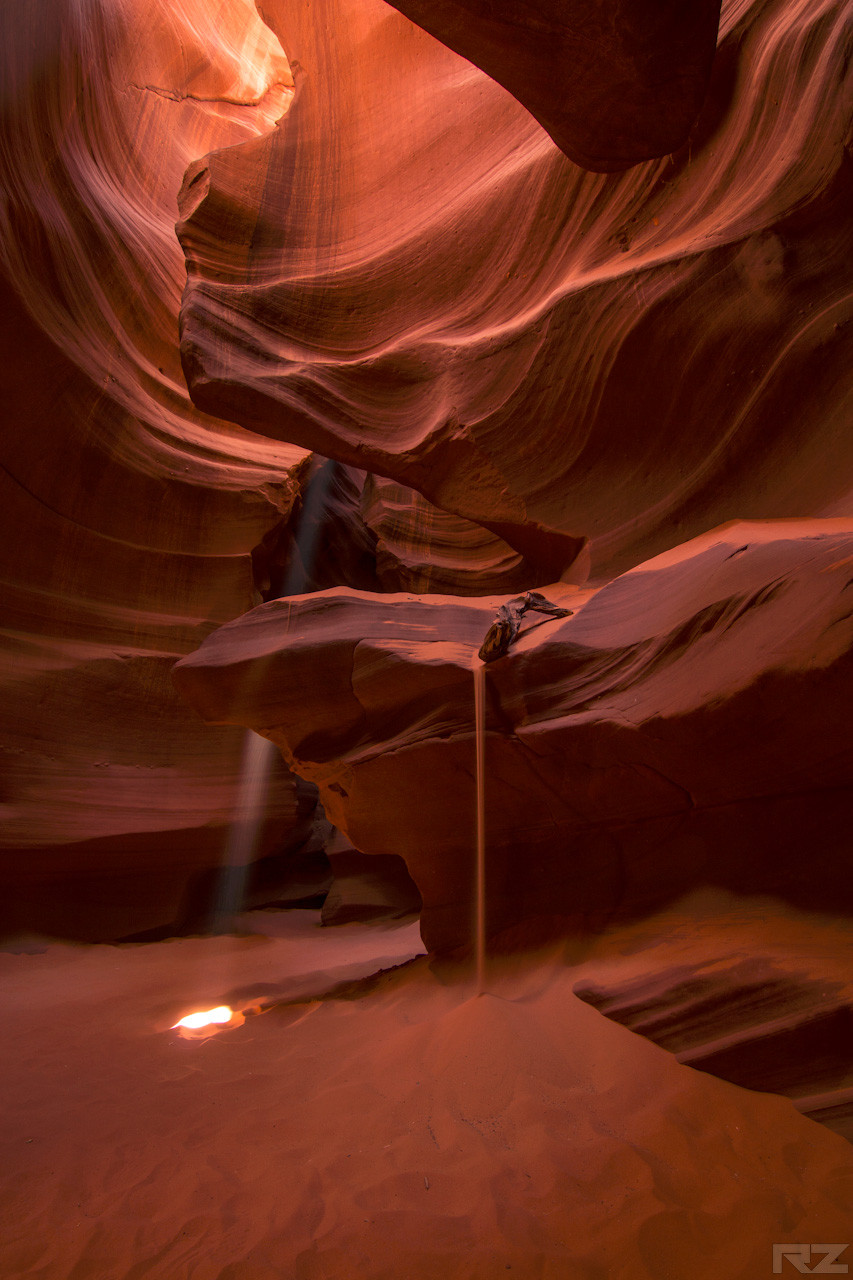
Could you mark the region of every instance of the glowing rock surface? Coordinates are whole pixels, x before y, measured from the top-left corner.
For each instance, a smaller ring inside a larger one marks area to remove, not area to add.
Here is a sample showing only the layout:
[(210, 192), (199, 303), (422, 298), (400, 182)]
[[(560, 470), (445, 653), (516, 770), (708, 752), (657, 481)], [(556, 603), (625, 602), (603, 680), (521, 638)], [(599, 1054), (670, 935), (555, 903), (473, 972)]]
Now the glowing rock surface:
[[(189, 402), (177, 355), (183, 261), (174, 235), (175, 195), (188, 162), (213, 147), (233, 145), (270, 130), (293, 96), (289, 66), (275, 38), (244, 0), (213, 7), (193, 0), (137, 6), (104, 0), (4, 4), (0, 13), (0, 186), (4, 426), (0, 483), (4, 536), (1, 734), (6, 757), (1, 838), (8, 886), (1, 923), (95, 937), (119, 935), (174, 920), (193, 870), (216, 862), (234, 804), (240, 734), (202, 734), (170, 690), (169, 667), (213, 626), (245, 610), (253, 601), (249, 552), (267, 528), (289, 510), (298, 487), (293, 472), (303, 453), (201, 415)], [(297, 805), (293, 782), (284, 780), (270, 800), (277, 828), (292, 824)]]
[(193, 398), (207, 410), (413, 487), (439, 507), (487, 526), (530, 559), (550, 559), (553, 579), (561, 575), (582, 537), (591, 538), (593, 571), (607, 575), (728, 519), (837, 514), (848, 509), (851, 471), (850, 413), (851, 173), (845, 154), (846, 8), (835, 0), (728, 4), (723, 11), (715, 70), (705, 107), (688, 144), (672, 156), (614, 175), (592, 175), (572, 165), (513, 98), (485, 75), (376, 0), (322, 0), (322, 4), (265, 4), (264, 12), (292, 59), (297, 90), (293, 107), (272, 136), (212, 155), (191, 168), (183, 189), (180, 233), (189, 269), (181, 321), (183, 358)]
[[(599, 582), (730, 518), (829, 517), (850, 511), (850, 180), (845, 7), (836, 0), (726, 3), (706, 102), (686, 146), (621, 174), (590, 174), (572, 165), (520, 103), (485, 73), (378, 0), (268, 1), (261, 16), (244, 0), (222, 5), (43, 0), (2, 6), (2, 237), (5, 408), (12, 427), (3, 439), (5, 546), (3, 741), (8, 751), (1, 840), (14, 889), (60, 933), (72, 918), (86, 936), (114, 936), (173, 920), (190, 875), (216, 861), (234, 802), (240, 734), (197, 724), (169, 689), (170, 663), (254, 602), (251, 554), (292, 513), (307, 448), (367, 472), (358, 513), (377, 544), (377, 582), (384, 590), (511, 593), (562, 576)], [(178, 315), (185, 270), (172, 228), (184, 172), (182, 236), (188, 270), (182, 315), (183, 359), (198, 409), (189, 403), (178, 362)], [(298, 820), (297, 784), (282, 778), (270, 802), (270, 830)], [(120, 866), (124, 885), (108, 902), (104, 876)]]

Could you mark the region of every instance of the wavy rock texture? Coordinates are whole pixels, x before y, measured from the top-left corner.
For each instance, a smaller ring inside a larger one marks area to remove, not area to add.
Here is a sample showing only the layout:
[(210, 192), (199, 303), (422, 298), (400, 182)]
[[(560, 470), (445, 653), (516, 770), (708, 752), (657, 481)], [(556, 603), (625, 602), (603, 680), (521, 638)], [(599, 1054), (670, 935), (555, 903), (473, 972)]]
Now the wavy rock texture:
[(686, 1064), (746, 1088), (789, 1096), (798, 1110), (853, 1141), (853, 1070), (849, 1050), (853, 1017), (850, 921), (826, 916), (810, 916), (787, 908), (768, 896), (746, 901), (704, 891), (650, 921), (615, 929), (596, 942), (574, 971), (574, 992), (609, 1017), (657, 1043)]
[[(824, 962), (800, 964), (778, 901), (850, 914), (850, 184), (846, 15), (840, 0), (733, 0), (725, 5), (711, 84), (689, 142), (669, 158), (594, 177), (565, 158), (518, 100), (380, 0), (8, 0), (0, 7), (0, 257), (4, 354), (3, 925), (98, 939), (160, 929), (194, 914), (241, 806), (237, 790), (244, 729), (262, 729), (306, 781), (274, 777), (248, 905), (264, 899), (285, 848), (299, 846), (299, 895), (328, 887), (312, 783), (356, 848), (339, 855), (348, 874), (327, 914), (395, 914), (414, 904), (410, 882), (376, 886), (367, 867), (406, 860), (424, 902), (422, 929), (433, 952), (465, 951), (473, 929), (472, 658), (502, 599), (561, 578), (546, 591), (576, 610), (567, 621), (543, 620), (487, 672), (488, 923), (493, 952), (569, 932), (571, 957), (602, 944), (582, 971), (513, 961), (491, 995), (472, 1000), (423, 966), (384, 978), (357, 1001), (333, 998), (342, 954), (371, 968), (417, 951), (416, 938), (378, 950), (344, 926), (340, 949), (298, 926), (280, 945), (256, 937), (9, 955), (11, 1272), (434, 1279), (434, 1274), (752, 1277), (768, 1267), (773, 1240), (841, 1238), (849, 1217), (850, 1148), (796, 1115), (790, 1101), (750, 1095), (672, 1059), (794, 1098), (799, 1109), (849, 1132), (849, 1079), (840, 1053), (850, 986)], [(683, 914), (693, 948), (648, 913), (700, 885), (772, 897), (765, 947), (754, 919), (732, 943)], [(285, 1002), (209, 1045), (167, 1039), (180, 1003), (219, 995)], [(685, 51), (662, 114), (684, 129), (703, 56)], [(650, 125), (631, 107), (620, 163), (647, 142)], [(531, 80), (517, 47), (503, 77), (527, 101)], [(181, 690), (219, 728), (195, 721), (167, 680), (176, 655)], [(174, 201), (185, 171), (181, 230), (189, 276), (173, 235)], [(839, 946), (840, 928), (820, 922), (809, 946)], [(736, 525), (685, 541), (730, 518), (808, 520)], [(573, 986), (647, 1041), (573, 998)]]
[[(844, 431), (849, 251), (843, 8), (826, 0), (726, 5), (708, 101), (687, 149), (621, 176), (589, 176), (568, 162), (518, 103), (469, 63), (374, 0), (267, 6), (268, 28), (245, 0), (217, 7), (108, 0), (17, 2), (3, 6), (2, 237), (5, 402), (12, 426), (4, 443), (5, 570), (4, 843), (8, 873), (35, 901), (44, 878), (73, 867), (49, 911), (57, 929), (87, 906), (103, 922), (103, 869), (123, 860), (123, 930), (163, 922), (233, 811), (240, 735), (202, 733), (174, 700), (165, 677), (170, 660), (255, 600), (276, 560), (249, 552), (288, 538), (307, 447), (373, 475), (339, 529), (357, 530), (366, 559), (325, 574), (375, 574), (375, 586), (476, 594), (583, 576), (576, 558), (588, 535), (599, 578), (732, 515), (829, 514), (847, 510), (849, 439)], [(189, 163), (183, 235), (191, 269), (184, 311), (184, 357), (198, 402), (261, 432), (253, 435), (190, 406), (176, 361), (176, 319), (184, 269), (173, 238), (174, 194)], [(294, 815), (294, 783), (282, 779), (272, 814)], [(177, 869), (162, 893), (150, 881), (151, 860)]]
[[(344, 584), (365, 590), (408, 591), (464, 595), (523, 590), (549, 581), (550, 555), (531, 560), (513, 550), (505, 541), (480, 525), (440, 509), (410, 487), (314, 455), (294, 509), (271, 529), (252, 553), (254, 581), (259, 593), (265, 600)], [(571, 564), (571, 577), (583, 579), (588, 572), (588, 557), (584, 548)]]
[(686, 148), (620, 175), (585, 174), (566, 159), (520, 105), (485, 75), (376, 0), (269, 1), (263, 11), (293, 61), (297, 100), (274, 135), (214, 154), (191, 168), (183, 191), (181, 236), (190, 272), (182, 313), (183, 357), (194, 400), (208, 410), (414, 488), (440, 508), (484, 525), (558, 578), (587, 535), (595, 574), (608, 575), (729, 518), (843, 514), (850, 504), (850, 194), (847, 17), (839, 0), (734, 0), (723, 9), (717, 59), (706, 104)]
[[(206, 417), (190, 405), (177, 357), (177, 316), (184, 271), (174, 234), (175, 198), (185, 167), (196, 155), (268, 132), (293, 95), (288, 64), (275, 38), (243, 0), (213, 7), (202, 3), (12, 2), (1, 7), (0, 252), (2, 287), (4, 433), (2, 487), (4, 566), (2, 741), (5, 760), (3, 806), (4, 924), (100, 938), (168, 922), (177, 915), (188, 874), (218, 859), (234, 804), (242, 735), (203, 732), (173, 694), (167, 674), (174, 657), (194, 647), (210, 627), (235, 616), (253, 603), (249, 551), (293, 503), (302, 452)], [(271, 818), (284, 830), (297, 818), (296, 785), (282, 774), (271, 802)]]
[[(365, 524), (374, 536), (377, 580), (385, 590), (458, 595), (475, 595), (492, 592), (518, 592), (548, 583), (553, 566), (547, 550), (543, 560), (530, 559), (516, 551), (488, 529), (436, 507), (413, 489), (371, 474), (362, 489), (360, 509)], [(575, 579), (584, 579), (588, 572), (588, 556), (583, 548), (573, 560), (568, 572)]]
[[(613, 916), (641, 914), (706, 882), (740, 893), (771, 893), (815, 910), (852, 907), (846, 866), (853, 764), (846, 727), (851, 681), (853, 525), (848, 521), (730, 525), (627, 572), (596, 592), (557, 585), (547, 593), (575, 610), (573, 617), (526, 626), (517, 646), (486, 669), (487, 924), (490, 935), (509, 941), (565, 930), (597, 930)], [(246, 724), (278, 744), (292, 769), (317, 783), (328, 815), (363, 852), (402, 855), (423, 897), (422, 932), (426, 947), (439, 952), (471, 944), (474, 898), (474, 770), (472, 662), (499, 600), (367, 595), (342, 588), (262, 606), (220, 629), (174, 669), (179, 690), (208, 721)]]
[[(195, 647), (208, 629), (242, 612), (270, 585), (264, 547), (281, 545), (309, 578), (376, 587), (374, 539), (357, 512), (317, 549), (318, 566), (306, 565), (303, 547), (294, 558), (293, 525), (305, 476), (304, 452), (205, 416), (190, 404), (179, 363), (177, 316), (186, 271), (173, 228), (182, 173), (197, 155), (268, 134), (292, 100), (292, 76), (281, 46), (246, 0), (144, 5), (110, 0), (15, 2), (2, 9), (3, 88), (0, 97), (0, 243), (4, 401), (9, 425), (3, 440), (4, 579), (2, 740), (5, 759), (1, 841), (7, 887), (0, 922), (3, 929), (34, 927), (84, 937), (113, 937), (175, 922), (199, 907), (184, 895), (221, 855), (235, 803), (241, 752), (240, 734), (203, 731), (175, 697), (167, 673), (175, 657)], [(304, 802), (297, 785), (283, 773), (274, 780), (262, 850), (302, 829)], [(519, 560), (495, 537), (493, 560)], [(455, 590), (465, 589), (473, 571), (459, 565)]]

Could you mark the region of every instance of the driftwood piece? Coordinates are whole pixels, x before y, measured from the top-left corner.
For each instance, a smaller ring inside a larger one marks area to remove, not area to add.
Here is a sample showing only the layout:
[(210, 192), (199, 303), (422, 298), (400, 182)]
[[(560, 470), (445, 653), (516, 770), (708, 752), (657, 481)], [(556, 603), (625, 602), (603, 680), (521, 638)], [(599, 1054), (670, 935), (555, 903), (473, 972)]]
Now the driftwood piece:
[(505, 655), (518, 636), (523, 615), (527, 610), (557, 617), (569, 617), (573, 611), (554, 604), (539, 593), (529, 591), (499, 607), (496, 619), (488, 631), (479, 651), (479, 658), (487, 664)]

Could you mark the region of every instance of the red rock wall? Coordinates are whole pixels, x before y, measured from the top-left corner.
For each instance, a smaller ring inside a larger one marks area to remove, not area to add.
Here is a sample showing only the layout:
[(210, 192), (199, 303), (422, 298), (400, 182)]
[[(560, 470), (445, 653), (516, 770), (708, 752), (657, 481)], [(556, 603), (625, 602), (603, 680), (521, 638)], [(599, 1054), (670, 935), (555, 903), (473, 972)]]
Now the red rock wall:
[[(847, 724), (851, 685), (853, 527), (849, 520), (731, 524), (635, 568), (596, 591), (556, 585), (547, 593), (575, 611), (568, 619), (525, 619), (520, 640), (486, 669), (486, 888), (488, 933), (510, 942), (558, 931), (598, 931), (615, 918), (642, 914), (708, 883), (744, 895), (767, 894), (813, 910), (851, 911), (848, 861), (853, 769)], [(423, 898), (422, 935), (431, 951), (469, 947), (474, 936), (476, 800), (472, 663), (500, 600), (372, 595), (339, 589), (263, 606), (217, 631), (174, 669), (178, 687), (206, 719), (248, 725), (277, 743), (295, 772), (318, 783), (327, 815), (366, 853), (403, 855)]]
[[(189, 402), (178, 359), (178, 311), (185, 271), (174, 234), (175, 196), (187, 163), (213, 146), (232, 145), (270, 129), (290, 97), (289, 67), (272, 34), (240, 0), (217, 10), (201, 4), (48, 3), (4, 4), (0, 18), (3, 89), (0, 101), (0, 259), (2, 263), (3, 526), (2, 742), (5, 759), (2, 828), (5, 927), (38, 927), (96, 937), (148, 928), (175, 918), (189, 874), (218, 858), (234, 802), (241, 733), (205, 731), (172, 692), (168, 668), (212, 627), (249, 608), (253, 600), (249, 551), (294, 501), (292, 471), (303, 453), (202, 415)], [(296, 812), (294, 784), (281, 780), (271, 810), (285, 828)]]
[(594, 572), (608, 574), (728, 519), (838, 513), (849, 508), (850, 221), (849, 107), (845, 7), (836, 0), (733, 3), (723, 9), (717, 58), (704, 108), (686, 147), (617, 176), (585, 173), (565, 158), (517, 101), (475, 68), (376, 0), (281, 4), (268, 0), (263, 12), (294, 61), (297, 92), (293, 108), (273, 136), (213, 156), (191, 169), (183, 191), (181, 235), (190, 273), (183, 311), (183, 356), (194, 399), (209, 410), (411, 486), (441, 508), (487, 525), (531, 560), (547, 558), (557, 578), (583, 537), (591, 538)]
[(691, 5), (674, 5), (661, 0), (533, 0), (396, 0), (395, 7), (505, 86), (533, 114), (567, 156), (585, 168), (604, 172), (623, 169), (649, 158), (665, 156), (685, 143), (703, 102), (714, 56), (720, 0), (695, 0)]

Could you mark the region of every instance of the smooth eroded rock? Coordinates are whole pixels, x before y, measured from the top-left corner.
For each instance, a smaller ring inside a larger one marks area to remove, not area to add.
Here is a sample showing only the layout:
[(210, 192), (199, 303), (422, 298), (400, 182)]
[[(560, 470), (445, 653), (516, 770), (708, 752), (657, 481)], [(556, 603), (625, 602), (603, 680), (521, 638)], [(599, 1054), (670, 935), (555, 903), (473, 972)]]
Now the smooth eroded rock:
[[(542, 571), (540, 583), (561, 578), (587, 537), (595, 576), (609, 576), (728, 519), (842, 515), (850, 510), (851, 229), (846, 15), (840, 0), (781, 9), (757, 2), (726, 9), (708, 99), (687, 147), (618, 175), (578, 170), (502, 86), (379, 0), (266, 0), (262, 10), (295, 68), (296, 100), (273, 134), (199, 158), (185, 176), (178, 233), (188, 262), (181, 326), (183, 365), (195, 403), (262, 435), (294, 443), (419, 492), (437, 508), (485, 528)], [(705, 5), (665, 6), (668, 17), (689, 25)], [(506, 28), (506, 57), (521, 56)]]
[[(530, 622), (509, 654), (486, 668), (486, 741), (487, 924), (491, 935), (536, 937), (552, 930), (598, 928), (612, 916), (640, 914), (700, 884), (773, 894), (815, 907), (852, 903), (841, 856), (849, 828), (853, 766), (845, 728), (851, 681), (853, 527), (848, 520), (727, 525), (630, 571), (595, 592), (558, 584), (544, 593), (575, 610), (573, 617)], [(473, 931), (475, 807), (472, 662), (500, 600), (362, 594), (340, 589), (264, 605), (216, 632), (173, 671), (179, 690), (207, 720), (251, 725), (280, 746), (290, 768), (317, 783), (329, 818), (365, 853), (402, 855), (423, 897), (422, 930), (429, 949), (445, 950), (469, 943)]]
[(492, 76), (526, 106), (567, 156), (586, 169), (604, 172), (623, 169), (644, 160), (667, 155), (683, 145), (700, 110), (710, 76), (720, 11), (720, 0), (699, 0), (688, 5), (663, 0), (498, 0), (392, 0), (396, 8)]

